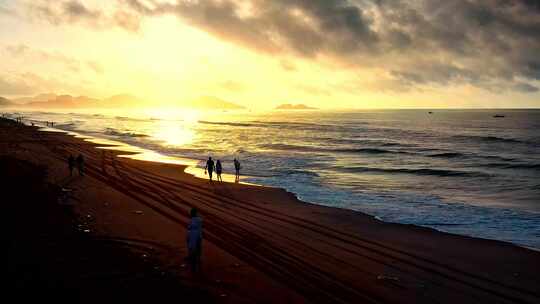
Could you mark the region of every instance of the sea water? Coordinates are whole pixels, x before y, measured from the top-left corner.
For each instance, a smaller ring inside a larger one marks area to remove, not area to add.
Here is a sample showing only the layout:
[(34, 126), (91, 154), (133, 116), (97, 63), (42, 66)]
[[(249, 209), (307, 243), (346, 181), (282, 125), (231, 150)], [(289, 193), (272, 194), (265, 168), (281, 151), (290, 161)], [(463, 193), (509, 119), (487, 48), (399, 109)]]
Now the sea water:
[[(286, 188), (307, 202), (355, 210), (376, 216), (384, 221), (419, 225), (453, 233), (506, 241), (540, 249), (540, 110), (379, 110), (326, 112), (318, 111), (283, 112), (273, 111), (261, 113), (241, 112), (207, 112), (179, 111), (143, 111), (120, 116), (104, 112), (67, 113), (53, 112), (23, 112), (26, 121), (41, 124), (45, 121), (55, 121), (54, 128), (122, 142), (169, 156), (196, 160), (197, 166), (203, 166), (208, 155), (223, 162), (224, 172), (233, 172), (232, 160), (236, 157), (241, 161), (243, 181)], [(505, 117), (493, 117), (500, 113)]]

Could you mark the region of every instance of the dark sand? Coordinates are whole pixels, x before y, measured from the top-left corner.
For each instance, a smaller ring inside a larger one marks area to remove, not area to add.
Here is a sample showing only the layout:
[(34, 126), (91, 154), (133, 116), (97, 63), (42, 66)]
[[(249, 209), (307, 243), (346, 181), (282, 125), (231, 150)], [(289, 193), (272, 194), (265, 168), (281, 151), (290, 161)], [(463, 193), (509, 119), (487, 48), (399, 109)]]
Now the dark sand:
[[(14, 193), (28, 192), (25, 199), (6, 196), (4, 216), (13, 219), (6, 224), (15, 227), (29, 221), (37, 225), (36, 212), (58, 223), (43, 229), (30, 225), (26, 234), (8, 234), (12, 241), (11, 255), (17, 262), (9, 267), (8, 276), (14, 277), (22, 291), (41, 286), (47, 296), (62, 293), (64, 287), (77, 297), (98, 299), (131, 291), (132, 296), (140, 293), (156, 300), (165, 298), (183, 302), (199, 301), (277, 303), (540, 303), (540, 253), (507, 243), (453, 235), (415, 226), (384, 223), (361, 213), (303, 203), (282, 189), (206, 181), (184, 173), (182, 166), (140, 161), (116, 157), (117, 152), (97, 149), (95, 145), (62, 133), (44, 132), (0, 120), (0, 156), (11, 166), (40, 166), (47, 169), (45, 190), (36, 190), (30, 183), (21, 185), (20, 180), (12, 179)], [(190, 207), (197, 207), (204, 221), (203, 273), (195, 278), (182, 266), (185, 255), (185, 228)], [(88, 175), (69, 177), (66, 160), (70, 153), (85, 155)], [(60, 187), (72, 189), (65, 205), (59, 205), (54, 195), (44, 195)], [(33, 265), (41, 270), (25, 272), (24, 265)], [(2, 170), (2, 176), (14, 176), (13, 170)], [(77, 241), (63, 243), (65, 233)], [(129, 300), (143, 302), (143, 295)], [(111, 265), (120, 268), (117, 272), (111, 271)], [(73, 256), (85, 257), (77, 261)]]

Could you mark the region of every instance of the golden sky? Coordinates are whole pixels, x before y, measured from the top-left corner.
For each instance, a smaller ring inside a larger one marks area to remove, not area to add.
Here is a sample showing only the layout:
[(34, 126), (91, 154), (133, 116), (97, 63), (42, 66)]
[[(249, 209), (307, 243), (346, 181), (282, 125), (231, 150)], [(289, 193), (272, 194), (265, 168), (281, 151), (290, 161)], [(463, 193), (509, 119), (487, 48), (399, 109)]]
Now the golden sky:
[(303, 103), (321, 108), (500, 107), (540, 107), (540, 7), (525, 1), (507, 5), (497, 1), (459, 1), (279, 0), (239, 0), (175, 1), (171, 0), (51, 1), (0, 1), (0, 96), (11, 97), (26, 96), (49, 92), (105, 98), (117, 94), (133, 94), (155, 106), (172, 105), (203, 95), (214, 96), (252, 108), (265, 109), (284, 103)]

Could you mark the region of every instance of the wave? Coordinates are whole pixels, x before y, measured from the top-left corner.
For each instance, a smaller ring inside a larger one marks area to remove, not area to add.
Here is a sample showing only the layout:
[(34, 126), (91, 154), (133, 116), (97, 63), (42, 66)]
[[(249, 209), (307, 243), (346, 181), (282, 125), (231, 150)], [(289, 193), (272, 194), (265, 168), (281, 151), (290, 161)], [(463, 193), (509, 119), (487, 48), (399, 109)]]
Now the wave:
[(486, 156), (482, 156), (483, 158), (492, 159), (496, 159), (504, 161), (514, 161), (517, 159), (504, 157), (500, 156), (488, 155)]
[(540, 169), (540, 164), (536, 163), (528, 164), (515, 164), (497, 163), (489, 163), (482, 166), (494, 168), (511, 169), (529, 169), (536, 170)]
[(131, 132), (123, 132), (116, 130), (112, 128), (107, 128), (103, 133), (107, 135), (113, 136), (124, 137), (139, 138), (144, 137), (148, 137), (148, 135), (139, 133)]
[(247, 127), (256, 126), (256, 124), (250, 123), (244, 123), (226, 122), (214, 122), (202, 120), (199, 120), (198, 123), (212, 125), (221, 125), (230, 126)]
[(116, 116), (114, 117), (116, 120), (125, 121), (133, 121), (144, 122), (149, 121), (149, 119), (137, 118), (121, 116)]
[(74, 122), (69, 122), (71, 123), (63, 123), (55, 124), (54, 127), (59, 129), (72, 131), (76, 130), (78, 123)]
[(409, 152), (388, 150), (376, 148), (325, 148), (310, 146), (305, 146), (286, 144), (265, 144), (258, 147), (275, 150), (293, 151), (302, 152), (317, 152), (340, 153), (353, 153), (376, 154), (409, 154)]
[(421, 222), (417, 222), (419, 223), (415, 223), (415, 225), (426, 226), (460, 226), (471, 225), (467, 223), (450, 223), (436, 222), (432, 223), (428, 222), (427, 223)]
[(485, 136), (463, 135), (453, 135), (455, 136), (451, 136), (456, 139), (469, 140), (485, 142), (492, 143), (521, 143), (528, 144), (529, 142), (512, 138), (506, 138), (494, 136)]
[(398, 143), (388, 142), (387, 143), (383, 143), (382, 146), (400, 146), (402, 145)]
[(408, 152), (400, 151), (389, 150), (374, 148), (354, 148), (350, 149), (341, 149), (329, 150), (334, 152), (355, 153), (378, 154), (388, 154), (386, 153), (393, 154), (409, 154)]
[[(499, 156), (491, 155), (485, 155), (470, 153), (466, 154), (457, 152), (439, 152), (441, 153), (437, 153), (426, 155), (424, 156), (435, 158), (446, 158), (450, 159), (455, 158), (470, 158), (487, 159), (491, 159), (509, 162), (516, 161), (516, 159)], [(500, 164), (500, 166), (507, 166), (507, 164)], [(434, 150), (429, 150), (432, 151)]]
[(441, 158), (455, 158), (464, 157), (465, 155), (461, 153), (455, 152), (442, 152), (444, 153), (439, 153), (428, 155), (427, 155), (428, 157)]
[(280, 173), (288, 175), (303, 175), (315, 177), (319, 177), (319, 174), (315, 172), (302, 170), (285, 170), (287, 171), (280, 172)]
[(257, 120), (245, 122), (233, 122), (213, 121), (199, 120), (199, 124), (217, 125), (239, 127), (260, 127), (264, 128), (285, 129), (303, 130), (316, 131), (353, 131), (369, 131), (369, 129), (336, 124), (311, 123), (305, 122), (293, 122), (271, 121), (265, 121)]
[(356, 167), (343, 167), (335, 168), (340, 171), (353, 173), (372, 172), (377, 173), (400, 174), (425, 175), (439, 176), (442, 177), (456, 177), (460, 176), (465, 177), (486, 177), (491, 176), (485, 173), (479, 172), (466, 171), (462, 171), (443, 169), (435, 169), (421, 168), (417, 169), (395, 168), (384, 168), (364, 167), (358, 166)]
[(334, 143), (335, 144), (344, 144), (348, 145), (361, 144), (365, 144), (376, 145), (382, 147), (406, 146), (411, 146), (408, 144), (404, 144), (396, 142), (389, 142), (385, 139), (375, 139), (363, 137), (351, 138), (345, 138), (323, 137), (317, 137), (317, 140)]

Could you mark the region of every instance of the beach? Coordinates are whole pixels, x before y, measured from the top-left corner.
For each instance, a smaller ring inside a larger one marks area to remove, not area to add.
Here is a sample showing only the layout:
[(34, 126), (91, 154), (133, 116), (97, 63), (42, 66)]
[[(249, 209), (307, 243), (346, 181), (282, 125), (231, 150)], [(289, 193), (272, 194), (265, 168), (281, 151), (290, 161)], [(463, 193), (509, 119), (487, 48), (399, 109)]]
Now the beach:
[[(0, 125), (0, 154), (12, 161), (19, 160), (47, 168), (46, 182), (66, 190), (65, 204), (73, 211), (74, 225), (84, 236), (97, 241), (107, 240), (138, 254), (139, 259), (152, 259), (151, 265), (170, 277), (171, 289), (179, 285), (177, 296), (180, 301), (186, 289), (196, 289), (216, 302), (229, 303), (464, 303), (536, 303), (540, 301), (539, 281), (540, 253), (508, 243), (450, 234), (419, 226), (386, 223), (359, 212), (300, 202), (295, 195), (282, 189), (242, 184), (210, 182), (185, 173), (182, 165), (135, 160), (116, 156), (125, 152), (97, 148), (96, 144), (58, 132), (43, 132), (34, 127), (24, 126), (2, 119)], [(198, 209), (204, 222), (203, 266), (201, 276), (193, 277), (184, 265), (186, 250), (185, 237), (189, 210), (194, 207)], [(68, 176), (67, 159), (70, 154), (82, 154), (86, 161), (86, 176)], [(33, 242), (32, 236), (25, 241)]]

